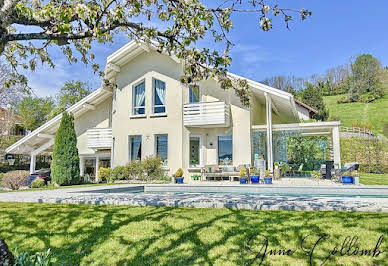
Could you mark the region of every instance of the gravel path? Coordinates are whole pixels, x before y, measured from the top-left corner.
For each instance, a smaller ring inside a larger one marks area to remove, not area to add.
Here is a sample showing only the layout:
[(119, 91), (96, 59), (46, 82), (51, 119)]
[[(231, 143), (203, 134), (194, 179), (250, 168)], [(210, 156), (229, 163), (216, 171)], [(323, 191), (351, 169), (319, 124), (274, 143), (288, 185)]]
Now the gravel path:
[(206, 208), (228, 208), (262, 210), (321, 210), (354, 211), (388, 212), (388, 198), (341, 197), (333, 196), (329, 197), (319, 196), (284, 196), (252, 194), (214, 193), (160, 193), (156, 192), (138, 193), (130, 193), (130, 190), (135, 191), (143, 190), (143, 186), (139, 185), (116, 185), (110, 186), (88, 187), (50, 190), (0, 193), (0, 201), (7, 202), (28, 202), (51, 203), (88, 204), (105, 204), (139, 206), (160, 206), (183, 207)]

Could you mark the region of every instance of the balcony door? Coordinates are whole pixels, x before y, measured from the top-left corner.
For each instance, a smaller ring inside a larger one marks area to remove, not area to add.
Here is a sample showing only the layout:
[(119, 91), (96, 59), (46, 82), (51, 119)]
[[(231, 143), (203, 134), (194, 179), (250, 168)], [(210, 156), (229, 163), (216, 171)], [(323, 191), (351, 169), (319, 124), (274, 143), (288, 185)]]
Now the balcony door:
[(189, 89), (189, 103), (196, 103), (200, 102), (200, 97), (201, 97), (200, 93), (200, 89), (199, 86), (190, 86)]

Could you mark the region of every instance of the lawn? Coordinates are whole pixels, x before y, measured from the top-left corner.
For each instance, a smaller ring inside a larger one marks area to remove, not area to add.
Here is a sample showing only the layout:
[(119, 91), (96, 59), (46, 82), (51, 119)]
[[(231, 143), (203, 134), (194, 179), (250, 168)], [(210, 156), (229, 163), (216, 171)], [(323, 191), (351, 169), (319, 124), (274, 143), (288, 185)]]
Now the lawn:
[(353, 103), (337, 104), (337, 100), (344, 95), (326, 96), (323, 98), (329, 110), (329, 115), (340, 118), (343, 126), (352, 126), (353, 123), (358, 123), (367, 124), (371, 125), (373, 131), (379, 134), (383, 134), (384, 123), (388, 123), (388, 103), (388, 92), (384, 97), (375, 101), (371, 103), (358, 103), (360, 102)]
[[(339, 250), (346, 236), (359, 236), (356, 246), (362, 249), (374, 249), (379, 236), (388, 234), (388, 213), (332, 212), (274, 211), (257, 211), (222, 209), (205, 209), (150, 207), (36, 204), (0, 203), (0, 237), (6, 239), (12, 250), (17, 247), (19, 251), (45, 251), (50, 247), (56, 264), (65, 265), (213, 265), (259, 265), (259, 261), (252, 261), (262, 246), (262, 235), (268, 238), (268, 252), (274, 249), (297, 249), (291, 256), (269, 254), (265, 257), (263, 265), (308, 265), (309, 257), (300, 247), (301, 240), (307, 235), (311, 235), (304, 244), (305, 250), (311, 250), (318, 237), (329, 233), (331, 238), (320, 241), (313, 252), (314, 265), (321, 264), (336, 246)], [(378, 249), (386, 251), (377, 257), (356, 255), (352, 256), (336, 254), (329, 257), (325, 265), (382, 265), (388, 260), (386, 240)]]
[(364, 173), (360, 173), (360, 183), (366, 185), (383, 185), (388, 186), (388, 174), (376, 174)]

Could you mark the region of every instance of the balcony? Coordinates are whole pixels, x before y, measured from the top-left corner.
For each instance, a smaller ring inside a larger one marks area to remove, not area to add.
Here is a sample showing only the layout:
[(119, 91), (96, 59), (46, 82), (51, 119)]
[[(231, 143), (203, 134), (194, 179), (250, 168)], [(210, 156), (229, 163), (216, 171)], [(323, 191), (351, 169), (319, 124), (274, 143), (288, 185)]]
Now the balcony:
[(88, 130), (87, 131), (87, 147), (91, 149), (111, 149), (112, 143), (112, 128), (93, 128)]
[(183, 116), (184, 126), (193, 127), (228, 127), (230, 119), (229, 114), (229, 107), (226, 103), (221, 101), (215, 102), (204, 102), (185, 104), (183, 108)]

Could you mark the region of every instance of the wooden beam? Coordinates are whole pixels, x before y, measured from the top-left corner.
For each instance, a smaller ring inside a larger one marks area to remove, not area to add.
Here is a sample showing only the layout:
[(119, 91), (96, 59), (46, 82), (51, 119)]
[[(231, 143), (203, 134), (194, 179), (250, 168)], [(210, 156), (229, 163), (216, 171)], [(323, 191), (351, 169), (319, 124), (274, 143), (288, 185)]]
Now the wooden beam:
[(40, 133), (36, 135), (41, 138), (46, 138), (51, 139), (55, 138), (55, 136), (50, 134), (48, 134)]
[(54, 139), (52, 139), (50, 140), (38, 148), (31, 152), (31, 156), (36, 155), (37, 155), (47, 149), (53, 145), (54, 145)]
[(95, 106), (87, 103), (85, 103), (84, 102), (83, 107), (91, 110), (95, 110), (96, 109)]

